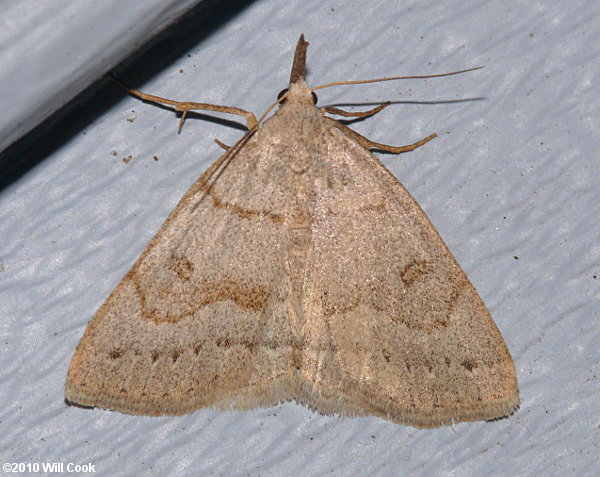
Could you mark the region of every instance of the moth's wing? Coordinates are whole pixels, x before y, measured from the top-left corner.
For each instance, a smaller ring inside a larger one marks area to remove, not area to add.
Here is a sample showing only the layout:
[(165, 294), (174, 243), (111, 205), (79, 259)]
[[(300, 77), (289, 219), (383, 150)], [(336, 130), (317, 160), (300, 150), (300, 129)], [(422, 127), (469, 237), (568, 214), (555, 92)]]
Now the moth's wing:
[(323, 412), (354, 415), (373, 414), (418, 427), (434, 427), (454, 422), (497, 418), (510, 414), (518, 407), (519, 399), (515, 368), (503, 339), (481, 299), (422, 210), (405, 189), (377, 159), (334, 129), (329, 136), (326, 155), (327, 172), (316, 181), (311, 213), (312, 246), (307, 259), (305, 289), (305, 350), (302, 363), (302, 399)]
[(248, 407), (271, 404), (292, 394), (292, 356), (288, 309), (289, 280), (282, 264), (285, 207), (289, 200), (286, 182), (289, 171), (270, 154), (270, 142), (262, 139), (260, 131), (251, 138), (246, 137), (217, 162), (190, 188), (137, 261), (99, 310), (87, 328), (73, 356), (66, 384), (66, 400), (86, 406), (97, 406), (132, 413), (153, 415), (186, 413), (203, 406)]

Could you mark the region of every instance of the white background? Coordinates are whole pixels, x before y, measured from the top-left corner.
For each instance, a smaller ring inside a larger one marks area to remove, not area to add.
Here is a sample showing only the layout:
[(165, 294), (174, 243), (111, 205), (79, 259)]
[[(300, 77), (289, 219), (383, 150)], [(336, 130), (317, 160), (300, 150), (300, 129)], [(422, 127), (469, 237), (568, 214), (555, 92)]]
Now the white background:
[(109, 0), (53, 0), (47, 3), (36, 0), (1, 0), (0, 5), (0, 103), (0, 150), (7, 147), (64, 105), (106, 71), (137, 49), (150, 38), (181, 16), (200, 0), (155, 0), (133, 1)]
[(102, 81), (47, 133), (27, 138), (8, 159), (23, 164), (0, 190), (0, 461), (5, 462), (94, 462), (99, 475), (170, 475), (495, 476), (598, 476), (600, 363), (600, 239), (599, 94), (600, 6), (597, 2), (551, 1), (353, 1), (321, 2), (261, 0), (244, 9), (232, 1), (209, 7), (115, 72), (139, 89), (169, 98), (234, 105), (260, 114), (287, 84), (294, 45), (303, 31), (308, 41), (309, 84), (392, 75), (437, 73), (485, 64), (484, 70), (448, 78), (333, 88), (319, 92), (320, 104), (400, 102), (353, 127), (373, 140), (402, 146), (436, 132), (440, 137), (411, 154), (379, 156), (421, 204), (487, 304), (510, 349), (517, 368), (523, 406), (513, 417), (495, 422), (466, 423), (432, 430), (418, 430), (374, 418), (324, 417), (294, 402), (247, 412), (198, 411), (184, 417), (150, 418), (66, 406), (63, 400), (64, 379), (72, 353), (89, 320), (153, 236), (184, 192), (221, 152), (213, 138), (233, 144), (244, 132), (230, 122), (189, 118), (179, 136), (175, 114), (124, 95), (113, 83)]

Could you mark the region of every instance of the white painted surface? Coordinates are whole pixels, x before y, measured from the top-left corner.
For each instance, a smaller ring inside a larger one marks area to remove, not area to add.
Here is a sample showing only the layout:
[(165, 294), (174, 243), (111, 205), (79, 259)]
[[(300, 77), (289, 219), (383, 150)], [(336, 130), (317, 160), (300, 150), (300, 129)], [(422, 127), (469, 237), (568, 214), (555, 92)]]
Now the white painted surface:
[(10, 145), (78, 94), (98, 78), (201, 0), (146, 0), (142, 1), (96, 0), (54, 0), (50, 2), (35, 0), (5, 0), (0, 3), (0, 129), (0, 151)]
[[(171, 64), (139, 88), (166, 97), (234, 105), (261, 113), (287, 83), (294, 45), (301, 31), (307, 35), (310, 84), (397, 74), (435, 73), (484, 64), (485, 70), (445, 79), (343, 87), (319, 92), (320, 103), (404, 101), (353, 127), (374, 140), (398, 145), (413, 142), (435, 131), (441, 136), (414, 153), (381, 157), (424, 208), (486, 302), (511, 351), (520, 379), (522, 407), (513, 417), (493, 423), (468, 423), (432, 430), (417, 430), (374, 418), (351, 419), (321, 416), (294, 402), (247, 412), (200, 411), (180, 418), (148, 418), (68, 407), (63, 403), (63, 383), (71, 355), (88, 321), (144, 248), (183, 193), (221, 152), (212, 138), (232, 144), (243, 131), (212, 122), (190, 118), (179, 136), (175, 114), (125, 96), (13, 183), (0, 194), (0, 299), (0, 455), (3, 462), (94, 462), (98, 475), (349, 476), (598, 476), (600, 343), (600, 214), (598, 57), (600, 4), (566, 1), (515, 2), (451, 1), (338, 1), (315, 7), (313, 2), (273, 0), (255, 2), (188, 51), (171, 51)], [(105, 100), (101, 95), (81, 107), (88, 111)], [(123, 79), (134, 78), (138, 72), (125, 69)], [(472, 97), (483, 100), (443, 103)], [(132, 154), (128, 165), (120, 159)]]

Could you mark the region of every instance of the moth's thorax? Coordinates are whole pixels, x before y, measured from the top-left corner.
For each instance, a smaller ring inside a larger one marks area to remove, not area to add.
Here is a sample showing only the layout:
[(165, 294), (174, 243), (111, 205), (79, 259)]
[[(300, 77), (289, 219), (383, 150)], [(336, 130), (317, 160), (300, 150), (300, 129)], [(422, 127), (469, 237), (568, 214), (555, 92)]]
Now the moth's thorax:
[(306, 170), (316, 160), (321, 156), (325, 146), (322, 139), (325, 131), (328, 127), (320, 110), (314, 104), (312, 92), (303, 80), (299, 80), (290, 85), (287, 98), (280, 106), (273, 117), (264, 123), (262, 136), (269, 137), (268, 141), (276, 145), (277, 157), (285, 162), (290, 162), (290, 166), (295, 170)]

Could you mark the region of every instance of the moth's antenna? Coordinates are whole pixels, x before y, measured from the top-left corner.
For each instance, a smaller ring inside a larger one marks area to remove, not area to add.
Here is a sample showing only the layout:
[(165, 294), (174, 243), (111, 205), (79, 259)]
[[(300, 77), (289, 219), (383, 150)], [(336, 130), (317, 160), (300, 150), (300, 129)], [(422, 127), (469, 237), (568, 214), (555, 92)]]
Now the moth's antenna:
[(405, 79), (420, 79), (441, 77), (455, 75), (477, 70), (484, 68), (484, 65), (479, 67), (471, 68), (463, 70), (440, 74), (428, 75), (402, 76), (381, 78), (364, 80), (348, 81), (335, 82), (322, 85), (311, 88), (312, 92), (313, 91), (339, 85), (362, 84), (379, 82), (396, 80)]
[(258, 128), (258, 126), (275, 106), (285, 101), (286, 100), (289, 93), (287, 92), (280, 97), (275, 102), (271, 104), (258, 120), (257, 125), (253, 128)]

